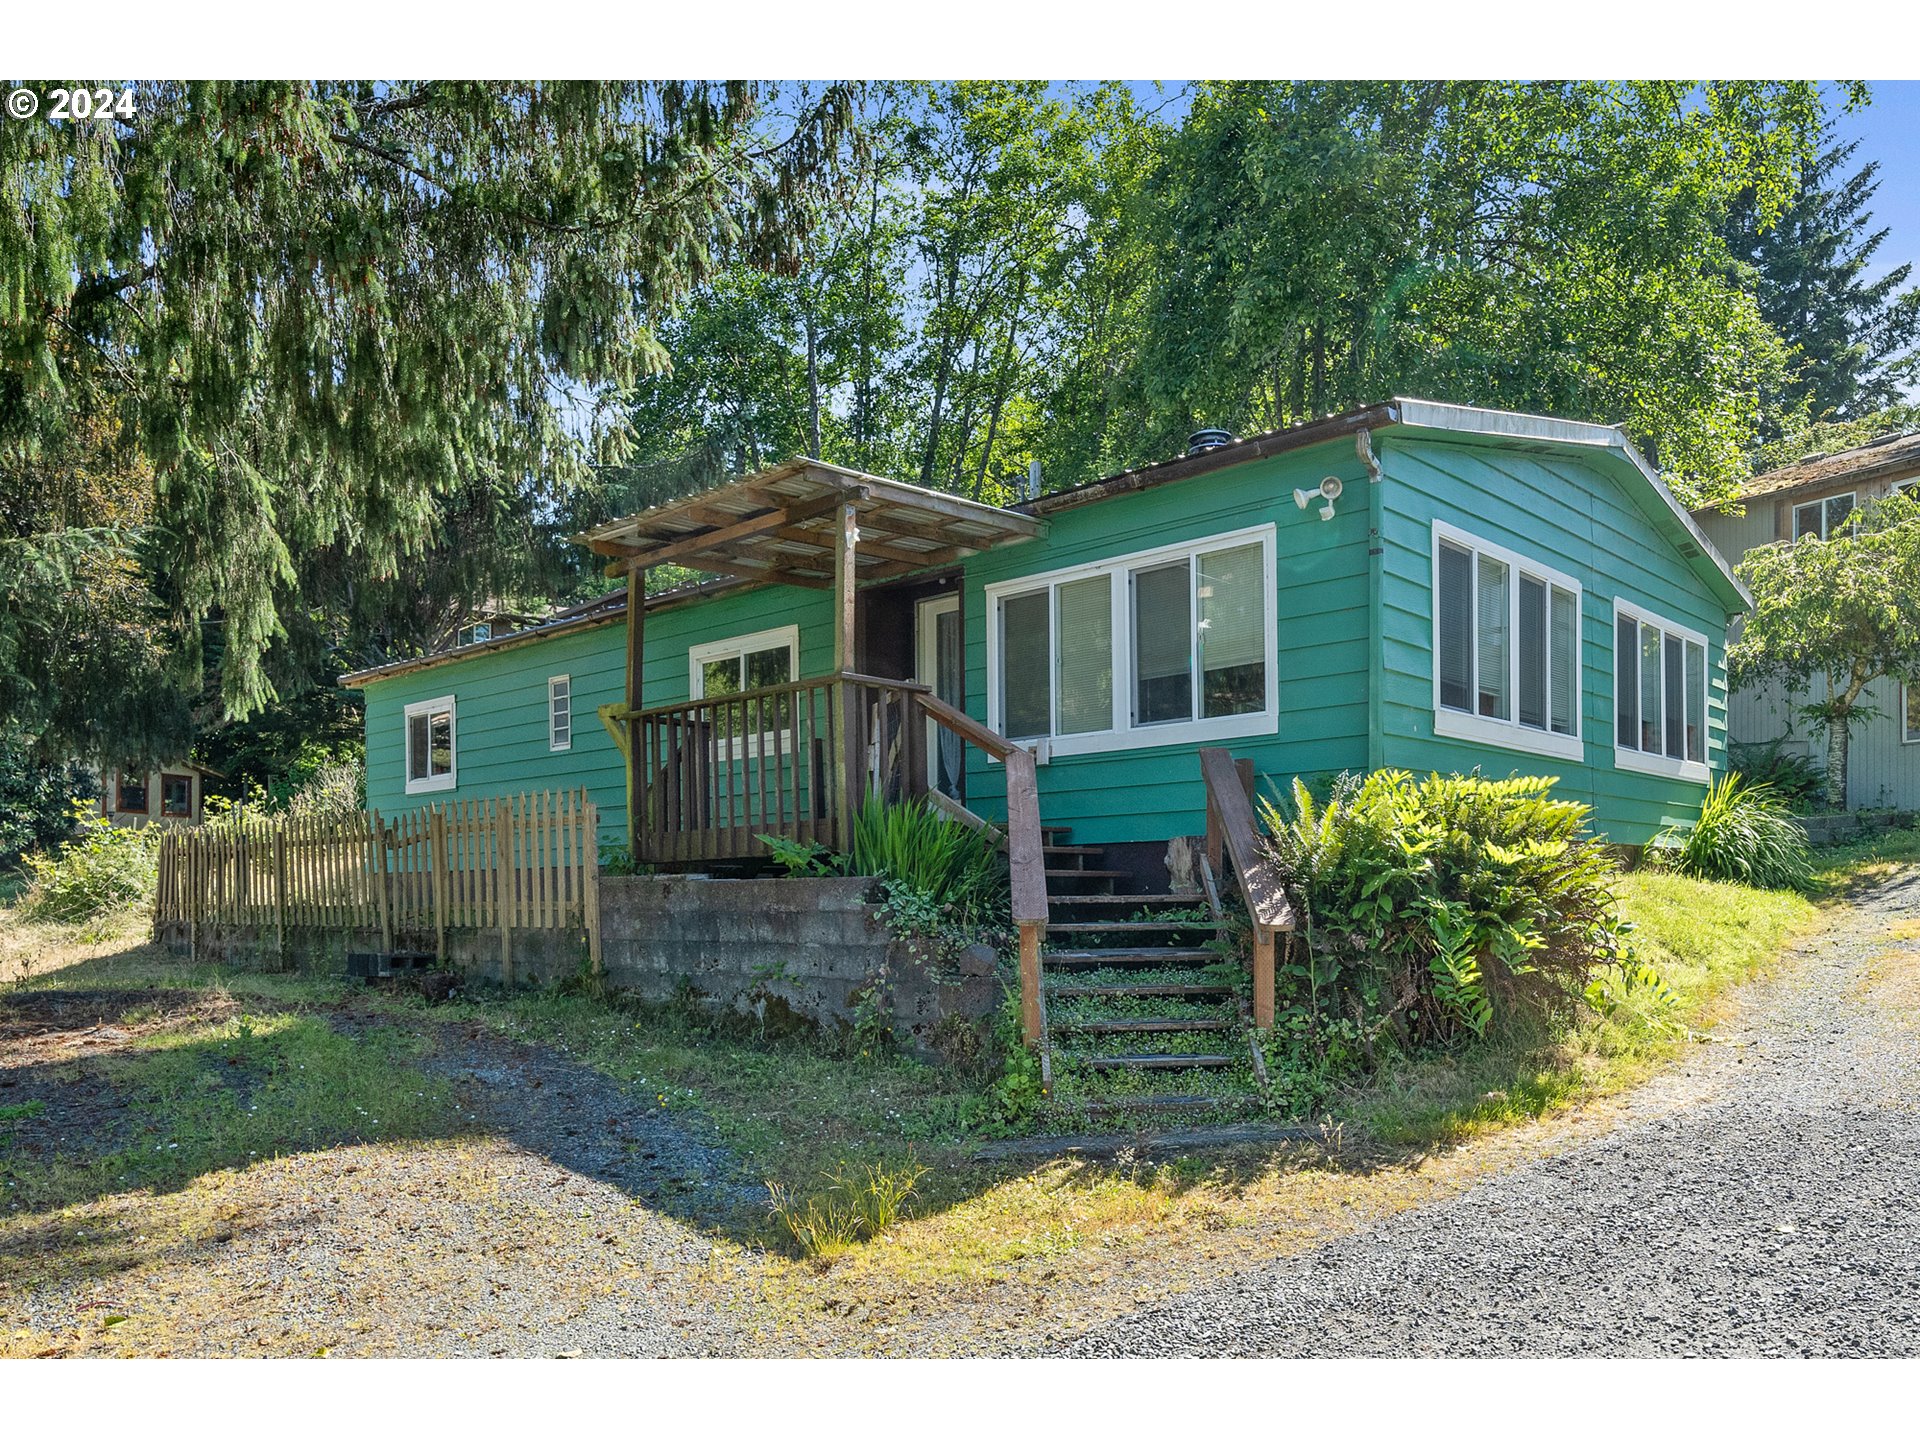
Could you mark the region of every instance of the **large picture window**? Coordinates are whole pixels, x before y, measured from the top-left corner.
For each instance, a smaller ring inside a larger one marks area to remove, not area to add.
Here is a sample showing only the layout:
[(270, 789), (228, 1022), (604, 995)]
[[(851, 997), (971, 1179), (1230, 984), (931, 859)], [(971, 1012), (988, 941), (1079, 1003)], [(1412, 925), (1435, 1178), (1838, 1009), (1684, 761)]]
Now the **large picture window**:
[(453, 789), (456, 784), (456, 726), (454, 697), (447, 696), (408, 705), (405, 710), (406, 758), (406, 794)]
[(1573, 578), (1439, 521), (1434, 524), (1433, 591), (1435, 676), (1434, 723), (1437, 735), (1581, 760), (1580, 586)]
[(1013, 740), (1050, 740), (1054, 754), (1070, 754), (1271, 733), (1277, 713), (1277, 677), (1274, 660), (1273, 527), (1267, 526), (987, 587), (990, 723)]
[(1616, 760), (1620, 767), (1705, 782), (1709, 778), (1707, 762), (1708, 731), (1707, 712), (1709, 646), (1705, 636), (1618, 600), (1614, 615)]

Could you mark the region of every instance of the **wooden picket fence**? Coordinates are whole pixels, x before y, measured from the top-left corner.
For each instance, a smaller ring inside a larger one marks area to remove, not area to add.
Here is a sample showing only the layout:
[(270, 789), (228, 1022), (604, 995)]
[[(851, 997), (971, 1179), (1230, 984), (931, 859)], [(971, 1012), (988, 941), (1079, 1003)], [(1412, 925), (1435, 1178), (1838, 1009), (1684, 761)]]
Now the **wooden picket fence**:
[(392, 952), (396, 936), (434, 935), (436, 953), (444, 960), (448, 928), (491, 930), (501, 935), (503, 977), (512, 980), (512, 932), (531, 930), (585, 930), (593, 972), (601, 970), (596, 806), (583, 791), (455, 801), (384, 818), (375, 810), (347, 819), (251, 816), (201, 829), (170, 830), (161, 840), (154, 924), (225, 925), (270, 928), (282, 950), (287, 930), (379, 930), (384, 951)]

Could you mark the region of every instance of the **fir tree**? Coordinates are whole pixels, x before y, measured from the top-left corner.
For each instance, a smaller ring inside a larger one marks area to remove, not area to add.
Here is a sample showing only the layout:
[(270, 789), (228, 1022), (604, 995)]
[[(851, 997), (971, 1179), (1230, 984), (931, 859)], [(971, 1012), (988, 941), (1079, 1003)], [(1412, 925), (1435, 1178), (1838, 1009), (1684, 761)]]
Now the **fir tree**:
[(1860, 142), (1834, 143), (1831, 122), (1822, 133), (1822, 148), (1803, 174), (1797, 196), (1771, 227), (1761, 227), (1750, 200), (1736, 205), (1729, 216), (1726, 239), (1735, 258), (1752, 267), (1752, 289), (1764, 319), (1797, 350), (1793, 374), (1778, 409), (1792, 414), (1803, 405), (1810, 421), (1855, 419), (1897, 403), (1920, 376), (1920, 287), (1907, 288), (1913, 266), (1901, 264), (1875, 277), (1869, 272), (1890, 231), (1874, 225), (1870, 204), (1879, 186), (1879, 161), (1869, 161), (1849, 176), (1845, 173)]

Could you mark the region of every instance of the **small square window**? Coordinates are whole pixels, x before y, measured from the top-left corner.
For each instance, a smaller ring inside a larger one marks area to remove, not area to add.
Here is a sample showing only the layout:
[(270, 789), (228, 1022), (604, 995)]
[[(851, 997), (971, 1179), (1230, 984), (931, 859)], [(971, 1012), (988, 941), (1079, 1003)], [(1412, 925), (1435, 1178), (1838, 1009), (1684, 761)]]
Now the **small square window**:
[(408, 705), (405, 710), (406, 738), (406, 793), (453, 789), (456, 783), (456, 736), (454, 699), (450, 696)]

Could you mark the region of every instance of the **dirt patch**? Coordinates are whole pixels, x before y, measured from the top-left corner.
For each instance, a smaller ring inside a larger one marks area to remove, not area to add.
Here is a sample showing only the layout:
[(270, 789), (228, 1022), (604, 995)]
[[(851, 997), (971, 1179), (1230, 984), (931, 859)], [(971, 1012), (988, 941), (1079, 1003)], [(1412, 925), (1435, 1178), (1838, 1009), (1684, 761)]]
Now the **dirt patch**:
[(12, 1163), (29, 1163), (60, 1154), (70, 1158), (108, 1153), (124, 1146), (134, 1127), (128, 1096), (112, 1082), (112, 1060), (148, 1036), (226, 1021), (238, 1008), (228, 997), (215, 993), (152, 989), (20, 992), (0, 998), (0, 1151)]
[(740, 1220), (742, 1212), (765, 1210), (766, 1191), (740, 1178), (735, 1156), (688, 1117), (671, 1115), (654, 1099), (545, 1047), (512, 1042), (477, 1024), (425, 1021), (348, 1008), (331, 1017), (335, 1028), (349, 1034), (402, 1024), (433, 1042), (418, 1062), (422, 1070), (450, 1081), (467, 1115), (480, 1127), (592, 1181), (612, 1186), (692, 1225), (718, 1228)]

